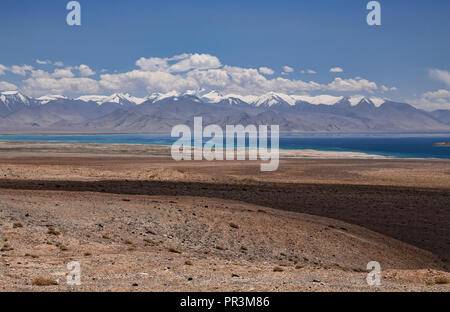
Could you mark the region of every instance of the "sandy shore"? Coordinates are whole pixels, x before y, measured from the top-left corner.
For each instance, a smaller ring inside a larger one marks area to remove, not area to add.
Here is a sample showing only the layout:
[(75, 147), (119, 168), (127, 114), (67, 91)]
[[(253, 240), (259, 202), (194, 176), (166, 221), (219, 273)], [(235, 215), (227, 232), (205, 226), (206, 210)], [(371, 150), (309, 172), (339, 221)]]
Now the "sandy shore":
[[(152, 157), (164, 156), (169, 157), (171, 146), (155, 145), (131, 144), (110, 144), (88, 143), (55, 143), (28, 141), (0, 141), (0, 152), (41, 153), (58, 153), (56, 154), (72, 153), (88, 155), (127, 155), (154, 156)], [(280, 149), (279, 154), (281, 158), (287, 158), (300, 159), (304, 158), (317, 159), (388, 159), (393, 157), (382, 156), (364, 153), (338, 151), (340, 152), (321, 151), (308, 149), (296, 150), (288, 150)]]
[[(176, 162), (167, 157), (164, 147), (111, 145), (0, 143), (0, 239), (2, 243), (0, 262), (0, 291), (36, 290), (41, 291), (71, 290), (119, 291), (357, 291), (449, 291), (450, 223), (450, 161), (440, 160), (363, 159), (283, 159), (277, 172), (265, 173), (259, 172), (259, 162), (240, 161), (232, 162)], [(382, 286), (368, 286), (366, 282), (366, 266), (369, 261), (379, 261), (383, 271)], [(82, 286), (66, 286), (67, 264), (77, 260), (82, 266)], [(37, 278), (46, 278), (59, 284), (51, 286), (32, 285)]]

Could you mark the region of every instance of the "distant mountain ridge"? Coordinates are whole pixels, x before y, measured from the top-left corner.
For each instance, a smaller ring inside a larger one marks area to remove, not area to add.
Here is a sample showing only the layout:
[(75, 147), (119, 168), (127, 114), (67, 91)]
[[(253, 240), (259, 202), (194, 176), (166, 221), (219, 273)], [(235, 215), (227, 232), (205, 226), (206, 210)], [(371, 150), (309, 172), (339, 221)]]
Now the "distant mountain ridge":
[(165, 93), (156, 93), (144, 98), (119, 93), (108, 96), (81, 96), (73, 100), (61, 95), (50, 95), (37, 98), (32, 98), (15, 91), (0, 93), (0, 132), (7, 133), (19, 132), (28, 133), (147, 133), (168, 133), (174, 125), (183, 124), (191, 125), (195, 116), (202, 116), (205, 124), (218, 124), (222, 126), (229, 124), (279, 124), (281, 131), (310, 131), (351, 132), (360, 131), (369, 132), (392, 131), (450, 131), (450, 110), (440, 110), (428, 112), (416, 108), (410, 105), (377, 98), (331, 96), (327, 95), (316, 96), (290, 95), (272, 92), (259, 96), (224, 95), (216, 91), (199, 90), (182, 93), (173, 92)]

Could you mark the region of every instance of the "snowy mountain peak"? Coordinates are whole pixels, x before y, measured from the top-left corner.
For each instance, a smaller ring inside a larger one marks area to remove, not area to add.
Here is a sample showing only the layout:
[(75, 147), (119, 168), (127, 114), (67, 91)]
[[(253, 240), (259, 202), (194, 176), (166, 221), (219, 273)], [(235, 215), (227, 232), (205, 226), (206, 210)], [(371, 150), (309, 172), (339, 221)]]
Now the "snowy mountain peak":
[(108, 97), (106, 97), (100, 105), (104, 103), (116, 103), (121, 105), (140, 104), (146, 100), (145, 98), (140, 98), (129, 95), (131, 94), (125, 93), (115, 93)]
[(358, 104), (359, 105), (374, 105), (372, 101), (371, 100), (364, 97), (365, 98), (362, 98)]
[(101, 105), (105, 103), (116, 103), (122, 105), (132, 105), (139, 104), (143, 103), (146, 99), (147, 98), (140, 98), (129, 95), (131, 94), (125, 93), (126, 94), (120, 93), (116, 93), (109, 96), (97, 95), (82, 96), (77, 98), (76, 99), (76, 100), (80, 100), (85, 102), (89, 102), (91, 101), (95, 102), (99, 105)]
[(290, 96), (296, 100), (296, 101), (300, 101), (312, 104), (319, 104), (332, 105), (336, 104), (345, 100), (345, 98), (341, 96), (321, 95), (316, 96), (312, 96), (292, 95), (294, 96)]
[(283, 104), (287, 104), (291, 106), (295, 105), (296, 101), (294, 98), (288, 95), (279, 93), (271, 92), (268, 93), (261, 96), (255, 101), (251, 103), (257, 107), (263, 106), (264, 107), (270, 107), (274, 105)]
[(19, 94), (19, 91), (3, 91), (5, 92), (1, 92), (1, 94), (6, 96), (15, 95)]
[(38, 98), (35, 99), (42, 105), (49, 103), (51, 101), (61, 99), (68, 99), (67, 97), (60, 95), (45, 95), (47, 96), (42, 96)]
[(205, 94), (201, 95), (200, 94), (200, 98), (205, 101), (209, 103), (216, 103), (220, 102), (225, 98), (223, 94), (217, 91), (211, 91)]
[(29, 96), (24, 95), (18, 91), (6, 91), (0, 93), (0, 102), (4, 104), (8, 109), (12, 109), (12, 106), (22, 105), (24, 106), (28, 106), (32, 105), (32, 98), (28, 97)]
[(151, 94), (148, 98), (148, 99), (153, 101), (154, 102), (160, 101), (164, 99), (173, 97), (174, 98), (180, 96), (180, 94), (179, 93), (175, 91), (170, 91), (172, 92), (164, 93), (156, 92)]

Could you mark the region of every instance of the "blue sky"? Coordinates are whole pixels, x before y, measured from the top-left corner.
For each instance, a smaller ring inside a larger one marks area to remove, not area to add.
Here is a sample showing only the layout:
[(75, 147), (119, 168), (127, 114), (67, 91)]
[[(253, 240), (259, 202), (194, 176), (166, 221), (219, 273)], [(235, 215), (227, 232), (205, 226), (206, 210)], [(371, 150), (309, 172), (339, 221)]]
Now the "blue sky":
[[(4, 90), (13, 85), (35, 96), (60, 91), (70, 96), (85, 93), (131, 92), (141, 96), (153, 91), (166, 92), (164, 82), (181, 91), (191, 86), (219, 89), (224, 92), (255, 93), (270, 91), (293, 93), (345, 95), (362, 94), (408, 101), (418, 106), (433, 108), (450, 108), (450, 2), (446, 0), (381, 0), (382, 26), (368, 26), (366, 22), (368, 0), (260, 1), (157, 1), (139, 0), (81, 1), (82, 25), (70, 27), (66, 23), (66, 0), (1, 0), (0, 39), (0, 86)], [(204, 56), (205, 65), (199, 68), (193, 65), (183, 72), (166, 70), (159, 83), (157, 75), (139, 76), (136, 71), (150, 71), (149, 66), (139, 67), (135, 62), (141, 58), (158, 60), (172, 64), (179, 61), (167, 59), (184, 53), (186, 63), (197, 53)], [(259, 73), (267, 80), (284, 79), (289, 81), (256, 82), (260, 77), (254, 72), (246, 72), (245, 68), (258, 70), (262, 67), (273, 69), (273, 75)], [(216, 85), (210, 82), (222, 74), (220, 70), (226, 73), (234, 72), (234, 84), (222, 81)], [(80, 74), (79, 65), (85, 65), (96, 74)], [(95, 89), (92, 85), (102, 80), (102, 75), (111, 75)], [(201, 71), (189, 75), (195, 82), (187, 81), (188, 71)], [(290, 66), (294, 71), (283, 73), (283, 66)], [(55, 69), (68, 69), (72, 75), (62, 71), (55, 74)], [(343, 72), (329, 72), (334, 67), (342, 68)], [(35, 60), (49, 61), (53, 64), (38, 64)], [(63, 62), (64, 66), (54, 66), (57, 61)], [(23, 67), (12, 70), (13, 65), (33, 67)], [(315, 74), (307, 74), (306, 70), (313, 70)], [(91, 88), (82, 86), (91, 82)], [(116, 85), (123, 84), (123, 90)]]

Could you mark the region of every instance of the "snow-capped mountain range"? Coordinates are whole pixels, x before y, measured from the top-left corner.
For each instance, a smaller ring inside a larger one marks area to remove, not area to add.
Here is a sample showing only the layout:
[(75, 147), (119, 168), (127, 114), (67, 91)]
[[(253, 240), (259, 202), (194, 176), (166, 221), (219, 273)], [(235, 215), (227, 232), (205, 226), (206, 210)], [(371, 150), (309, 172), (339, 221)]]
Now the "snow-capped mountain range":
[[(39, 104), (44, 105), (52, 101), (59, 100), (77, 100), (85, 102), (94, 102), (100, 105), (107, 103), (115, 103), (123, 106), (134, 105), (138, 105), (147, 101), (156, 102), (166, 99), (172, 99), (176, 100), (187, 96), (197, 97), (200, 101), (208, 103), (241, 104), (245, 104), (257, 107), (270, 107), (274, 105), (286, 104), (291, 106), (295, 106), (297, 102), (303, 102), (313, 104), (333, 105), (346, 98), (354, 107), (365, 97), (361, 96), (355, 96), (349, 97), (325, 95), (314, 96), (298, 95), (289, 95), (281, 93), (270, 92), (259, 96), (250, 95), (244, 96), (233, 94), (224, 95), (217, 91), (189, 91), (182, 93), (174, 91), (166, 93), (155, 93), (143, 98), (133, 96), (127, 93), (116, 93), (109, 96), (101, 95), (90, 95), (82, 96), (72, 99), (62, 95), (47, 95), (36, 98), (31, 98), (17, 91), (0, 92), (0, 105), (4, 104), (7, 108), (15, 105), (28, 106), (35, 104)], [(366, 99), (378, 107), (387, 100), (379, 98), (372, 97)]]
[(194, 116), (203, 116), (206, 122), (223, 125), (230, 124), (279, 124), (282, 131), (450, 131), (450, 110), (441, 110), (433, 112), (426, 112), (404, 103), (397, 103), (390, 100), (373, 97), (353, 96), (349, 97), (325, 95), (314, 96), (302, 95), (290, 95), (272, 92), (258, 96), (249, 95), (223, 94), (217, 91), (199, 90), (180, 93), (176, 92), (154, 93), (142, 99), (128, 94), (117, 93), (110, 96), (98, 95), (89, 95), (71, 99), (61, 95), (49, 95), (36, 98), (29, 97), (17, 91), (4, 92), (0, 93), (0, 131), (7, 132), (110, 132), (170, 132), (172, 126), (181, 123), (191, 124)]
[(130, 105), (134, 104), (137, 105), (142, 103), (146, 101), (148, 99), (146, 98), (140, 98), (129, 95), (129, 94), (116, 93), (109, 96), (93, 95), (83, 96), (76, 98), (76, 100), (80, 100), (85, 102), (89, 102), (91, 101), (95, 102), (100, 105), (104, 104), (105, 103), (116, 103), (122, 105)]

